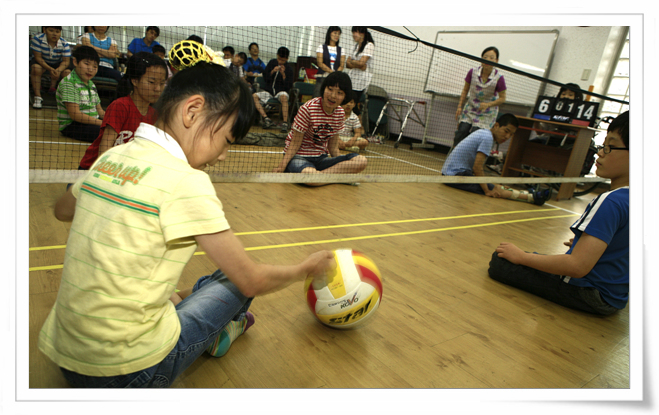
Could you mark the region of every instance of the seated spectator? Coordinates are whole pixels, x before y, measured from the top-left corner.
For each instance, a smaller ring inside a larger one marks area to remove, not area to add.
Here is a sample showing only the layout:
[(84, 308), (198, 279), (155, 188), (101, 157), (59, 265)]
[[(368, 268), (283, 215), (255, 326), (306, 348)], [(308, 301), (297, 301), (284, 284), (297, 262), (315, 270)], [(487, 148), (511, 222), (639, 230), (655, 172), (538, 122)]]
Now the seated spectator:
[(30, 46), (33, 56), (30, 61), (31, 79), (34, 96), (33, 108), (39, 109), (42, 108), (41, 85), (41, 76), (47, 72), (50, 76), (50, 87), (47, 94), (54, 95), (59, 81), (71, 73), (68, 68), (71, 55), (71, 51), (67, 41), (61, 38), (62, 26), (44, 26), (41, 33), (34, 36), (31, 41)]
[(118, 58), (120, 54), (116, 41), (112, 39), (106, 34), (110, 26), (92, 26), (92, 32), (84, 34), (80, 40), (82, 45), (94, 48), (100, 57), (100, 63), (98, 69), (98, 76), (102, 77), (115, 79), (117, 82), (120, 81), (122, 75), (120, 71), (114, 69), (114, 64), (113, 59)]
[(358, 152), (364, 149), (368, 144), (368, 140), (361, 137), (364, 131), (359, 120), (359, 117), (352, 111), (356, 104), (353, 97), (351, 96), (348, 102), (341, 107), (345, 110), (344, 127), (339, 133), (340, 140), (338, 144), (340, 150), (344, 150), (354, 152)]
[(92, 79), (97, 74), (99, 66), (99, 56), (95, 49), (90, 46), (80, 46), (72, 54), (74, 70), (60, 82), (56, 93), (57, 109), (57, 116), (59, 124), (59, 130), (64, 136), (89, 143), (93, 142), (99, 134), (104, 114), (97, 91)]
[(264, 62), (259, 58), (259, 47), (257, 43), (254, 42), (249, 45), (248, 50), (250, 56), (244, 66), (244, 68), (248, 81), (251, 85), (254, 81), (254, 78), (262, 75), (265, 70), (266, 66)]
[(225, 46), (222, 50), (223, 54), (223, 58), (225, 63), (225, 66), (228, 68), (230, 66), (233, 59), (235, 53), (235, 49), (233, 47), (229, 46)]
[(157, 45), (161, 45), (155, 40), (159, 37), (160, 32), (158, 26), (150, 26), (146, 29), (144, 38), (134, 38), (131, 42), (128, 47), (127, 55), (129, 58), (134, 54), (141, 52), (146, 52), (153, 53), (153, 47)]
[(163, 91), (167, 78), (166, 65), (164, 60), (154, 54), (143, 52), (138, 52), (128, 59), (126, 72), (119, 85), (117, 93), (118, 98), (109, 105), (106, 112), (98, 135), (94, 141), (88, 148), (80, 163), (80, 170), (88, 170), (97, 159), (101, 155), (111, 147), (127, 143), (133, 140), (135, 132), (141, 123), (154, 125), (158, 114), (151, 105), (157, 101)]
[(158, 44), (153, 47), (153, 53), (159, 57), (164, 61), (165, 61), (167, 69), (167, 79), (170, 79), (173, 75), (173, 71), (170, 65), (167, 61), (165, 57), (166, 57), (166, 51), (164, 47), (162, 45)]
[[(344, 120), (344, 111), (340, 106), (352, 90), (352, 84), (349, 76), (343, 72), (336, 71), (328, 75), (322, 86), (321, 95), (306, 102), (300, 109), (295, 117), (291, 130), (286, 138), (283, 158), (273, 172), (278, 173), (285, 172), (311, 174), (353, 174), (361, 172), (366, 168), (367, 160), (364, 156), (354, 153), (341, 155), (338, 147), (339, 143), (339, 131), (343, 130)], [(309, 186), (321, 186), (329, 183), (308, 183)]]
[(263, 108), (269, 99), (275, 98), (282, 104), (283, 121), (280, 132), (284, 133), (288, 132), (288, 103), (289, 97), (288, 92), (291, 88), (295, 79), (293, 69), (287, 62), (289, 58), (290, 52), (285, 46), (278, 49), (276, 59), (272, 59), (266, 66), (263, 75), (265, 82), (264, 90), (258, 92), (253, 94), (256, 108), (260, 115), (264, 118), (263, 123), (264, 128), (272, 127), (273, 123)]
[(246, 54), (243, 52), (239, 52), (232, 58), (231, 62), (228, 66), (229, 69), (240, 78), (247, 82), (244, 71), (243, 66), (247, 58)]

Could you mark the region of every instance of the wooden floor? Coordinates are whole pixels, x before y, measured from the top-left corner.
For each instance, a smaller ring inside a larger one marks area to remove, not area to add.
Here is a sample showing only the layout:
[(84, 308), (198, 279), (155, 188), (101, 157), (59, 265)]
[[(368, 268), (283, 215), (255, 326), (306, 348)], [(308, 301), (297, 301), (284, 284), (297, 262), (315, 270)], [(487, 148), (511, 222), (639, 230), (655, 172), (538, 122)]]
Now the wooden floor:
[[(575, 198), (539, 207), (525, 203), (492, 199), (456, 190), (440, 184), (385, 184), (363, 183), (359, 186), (334, 185), (312, 188), (291, 184), (215, 184), (230, 224), (257, 262), (281, 264), (296, 262), (318, 249), (354, 248), (374, 258), (384, 277), (383, 302), (372, 320), (363, 327), (345, 332), (329, 329), (316, 322), (305, 304), (301, 281), (281, 291), (255, 299), (251, 308), (257, 323), (234, 343), (229, 353), (222, 358), (200, 357), (173, 385), (178, 388), (629, 388), (629, 309), (604, 318), (573, 311), (489, 279), (487, 272), (489, 258), (500, 240), (513, 242), (525, 250), (557, 255), (567, 249), (561, 244), (572, 236), (568, 228), (591, 198)], [(55, 364), (37, 350), (37, 335), (56, 298), (69, 226), (54, 219), (51, 208), (66, 186), (60, 184), (30, 184), (29, 363), (29, 388), (59, 388), (68, 387)], [(180, 279), (179, 289), (187, 287), (215, 269), (205, 255), (195, 255)], [(32, 270), (53, 265), (54, 269)]]
[[(182, 388), (629, 388), (629, 309), (605, 318), (570, 310), (491, 280), (487, 274), (489, 258), (500, 241), (511, 241), (526, 250), (550, 254), (566, 252), (562, 243), (572, 236), (568, 228), (593, 195), (538, 207), (526, 203), (492, 199), (456, 190), (440, 184), (387, 184), (363, 183), (359, 186), (333, 185), (311, 188), (290, 184), (215, 184), (230, 224), (252, 256), (258, 262), (280, 264), (296, 263), (318, 249), (354, 248), (367, 254), (376, 262), (384, 277), (384, 298), (374, 318), (364, 326), (351, 331), (338, 331), (319, 325), (307, 308), (299, 282), (282, 291), (255, 299), (251, 308), (257, 323), (234, 343), (229, 353), (220, 359), (202, 356), (173, 385)], [(29, 293), (29, 388), (61, 388), (68, 387), (57, 367), (36, 348), (38, 333), (56, 299), (69, 226), (54, 219), (52, 207), (65, 188), (64, 184), (31, 184), (29, 188)], [(76, 169), (88, 144), (65, 138), (58, 133), (55, 109), (30, 110), (30, 169)], [(371, 146), (364, 153), (370, 162), (364, 174), (393, 174), (403, 165), (410, 174), (437, 174), (446, 156), (439, 152), (393, 148), (391, 144)], [(246, 166), (267, 173), (281, 160), (281, 148), (233, 146), (227, 160), (217, 167), (221, 172), (246, 171)], [(199, 277), (215, 270), (206, 255), (194, 255), (181, 277), (179, 288), (190, 287)], [(259, 153), (258, 163), (246, 157)]]

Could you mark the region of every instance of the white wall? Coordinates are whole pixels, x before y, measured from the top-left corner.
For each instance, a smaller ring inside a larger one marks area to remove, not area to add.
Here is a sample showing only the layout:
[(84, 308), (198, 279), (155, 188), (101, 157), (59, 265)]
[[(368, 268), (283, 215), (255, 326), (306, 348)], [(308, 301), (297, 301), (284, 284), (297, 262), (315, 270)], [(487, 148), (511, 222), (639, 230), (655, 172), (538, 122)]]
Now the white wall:
[[(617, 56), (613, 56), (623, 31), (621, 27), (599, 26), (586, 27), (564, 26), (522, 26), (508, 27), (494, 26), (490, 27), (486, 26), (439, 27), (434, 26), (407, 26), (411, 31), (422, 40), (434, 43), (439, 30), (491, 30), (495, 31), (508, 30), (559, 30), (559, 35), (555, 49), (553, 62), (547, 78), (563, 83), (573, 82), (579, 85), (582, 89), (587, 90), (590, 85), (594, 85), (594, 92), (604, 94), (608, 81), (605, 75), (615, 63)], [(411, 36), (408, 30), (401, 26), (388, 26), (386, 28)], [(479, 44), (474, 46), (474, 50), (462, 52), (478, 55), (485, 47)], [(581, 80), (584, 69), (591, 69), (590, 76), (585, 80)]]

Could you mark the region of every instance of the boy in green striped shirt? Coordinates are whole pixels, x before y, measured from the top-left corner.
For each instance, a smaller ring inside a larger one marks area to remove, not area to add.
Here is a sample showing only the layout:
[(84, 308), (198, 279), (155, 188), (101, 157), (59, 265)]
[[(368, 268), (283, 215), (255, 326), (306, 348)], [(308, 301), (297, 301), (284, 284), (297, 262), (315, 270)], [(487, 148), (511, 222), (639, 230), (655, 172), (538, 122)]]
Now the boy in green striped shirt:
[(59, 130), (64, 136), (86, 142), (92, 142), (98, 137), (105, 112), (101, 107), (100, 100), (96, 87), (91, 80), (97, 73), (100, 60), (98, 53), (90, 46), (80, 46), (72, 54), (73, 62), (75, 69), (59, 83), (56, 95), (57, 107), (57, 116), (59, 124)]

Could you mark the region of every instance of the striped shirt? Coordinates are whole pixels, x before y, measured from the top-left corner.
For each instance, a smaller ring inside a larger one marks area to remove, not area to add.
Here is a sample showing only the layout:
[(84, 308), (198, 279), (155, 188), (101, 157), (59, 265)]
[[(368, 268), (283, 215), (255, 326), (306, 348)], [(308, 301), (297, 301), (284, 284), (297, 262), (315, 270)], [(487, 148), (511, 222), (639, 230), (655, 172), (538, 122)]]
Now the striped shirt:
[(359, 118), (354, 112), (351, 112), (350, 116), (344, 120), (345, 125), (343, 129), (342, 129), (339, 134), (341, 136), (353, 138), (355, 130), (362, 128)]
[(306, 102), (299, 110), (294, 120), (291, 130), (286, 139), (284, 152), (287, 151), (293, 137), (293, 130), (299, 131), (304, 133), (303, 140), (301, 145), (296, 154), (302, 156), (318, 156), (329, 153), (328, 147), (328, 143), (331, 137), (338, 134), (343, 129), (344, 125), (345, 112), (342, 107), (337, 107), (332, 114), (327, 114), (322, 106), (322, 97), (317, 97)]
[(56, 301), (39, 335), (38, 348), (59, 366), (88, 376), (112, 376), (136, 372), (157, 364), (173, 349), (180, 336), (180, 324), (175, 307), (169, 299), (176, 287), (183, 270), (197, 248), (195, 235), (224, 231), (230, 228), (208, 174), (190, 167), (181, 148), (172, 137), (151, 125), (141, 124), (132, 142), (109, 149), (74, 185), (72, 191), (76, 199), (76, 208), (67, 243), (61, 283)]
[(30, 49), (34, 52), (40, 53), (45, 62), (52, 67), (56, 68), (62, 61), (66, 57), (71, 58), (71, 50), (67, 42), (62, 38), (59, 39), (55, 47), (50, 46), (45, 33), (40, 33), (33, 37), (30, 44)]
[(100, 104), (100, 99), (96, 88), (94, 84), (91, 80), (85, 85), (74, 69), (71, 73), (60, 82), (56, 93), (57, 111), (57, 116), (59, 124), (59, 131), (61, 131), (67, 126), (73, 122), (66, 107), (67, 102), (78, 104), (80, 112), (95, 118), (99, 117), (97, 110), (97, 105)]

